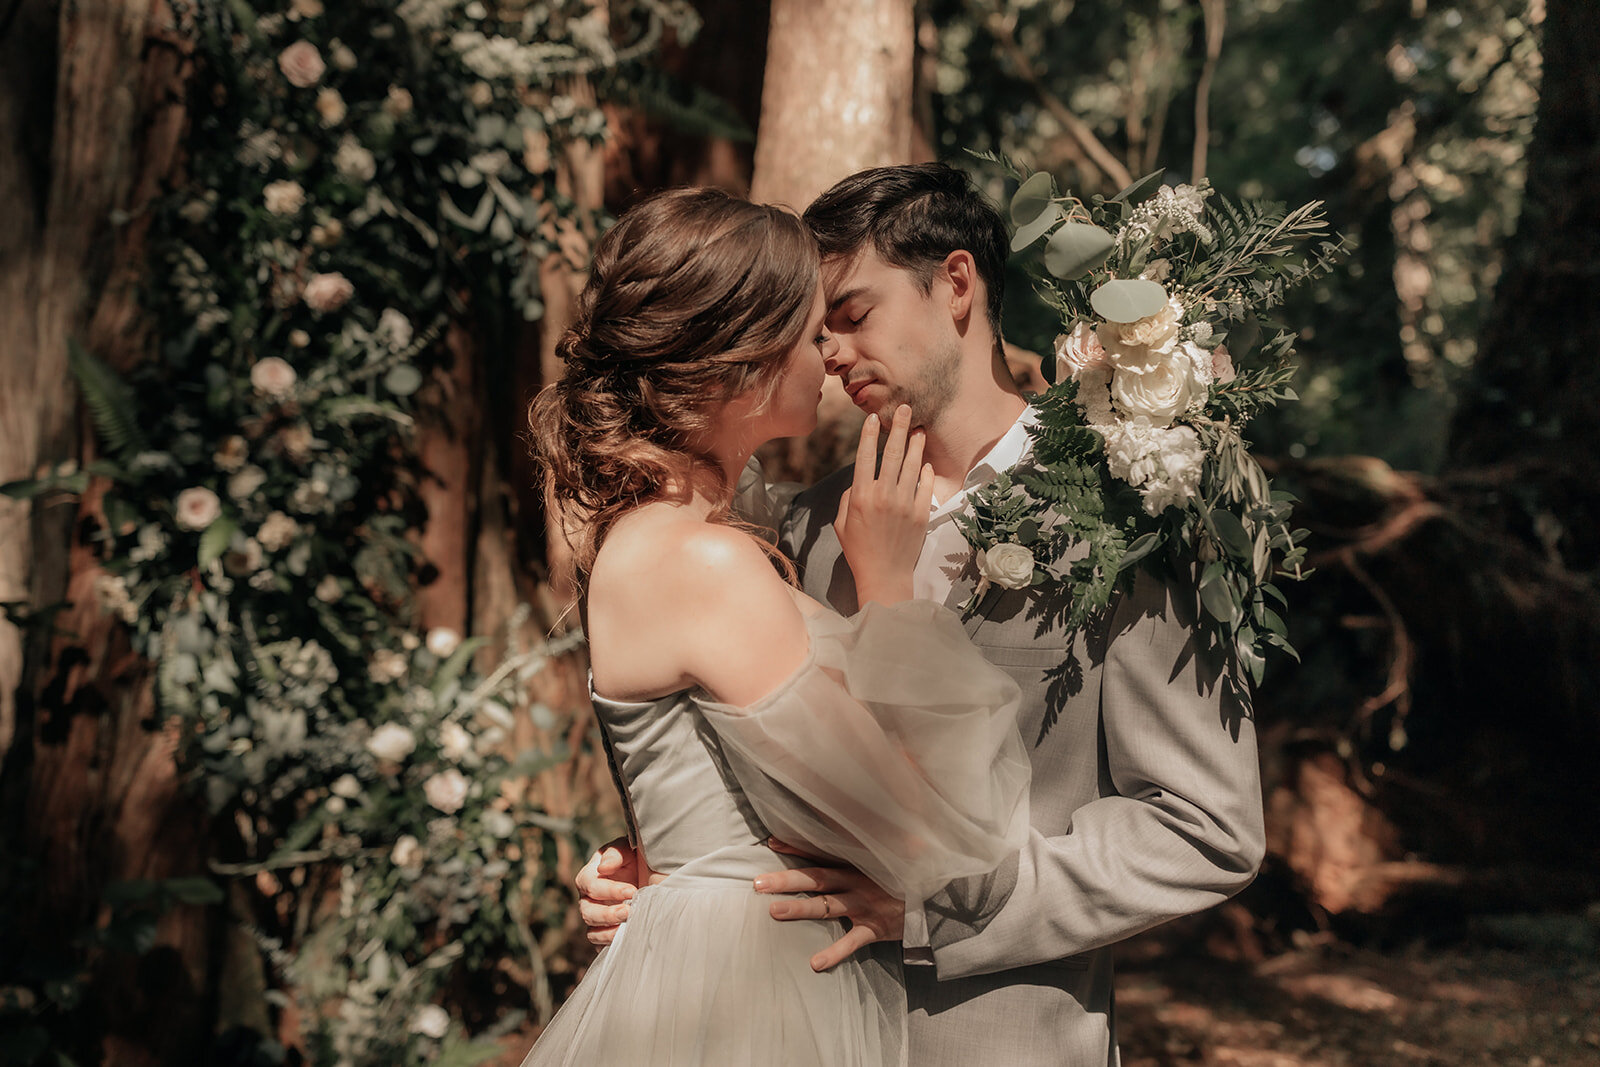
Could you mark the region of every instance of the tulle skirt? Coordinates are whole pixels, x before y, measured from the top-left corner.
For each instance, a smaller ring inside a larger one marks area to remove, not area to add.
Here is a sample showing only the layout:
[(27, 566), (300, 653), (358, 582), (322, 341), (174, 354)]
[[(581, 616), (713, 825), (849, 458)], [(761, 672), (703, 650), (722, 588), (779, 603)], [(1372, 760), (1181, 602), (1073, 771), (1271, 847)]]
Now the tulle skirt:
[(660, 884), (640, 890), (616, 939), (601, 954), (524, 1060), (524, 1067), (610, 1063), (636, 1065), (815, 1065), (819, 1067), (879, 1067), (903, 1064), (905, 1000), (896, 965), (873, 957), (853, 958), (824, 974), (811, 971), (808, 959), (844, 933), (840, 922), (777, 922), (767, 912), (773, 896), (755, 894), (750, 885), (754, 875), (794, 864), (760, 846), (736, 846), (692, 862)]

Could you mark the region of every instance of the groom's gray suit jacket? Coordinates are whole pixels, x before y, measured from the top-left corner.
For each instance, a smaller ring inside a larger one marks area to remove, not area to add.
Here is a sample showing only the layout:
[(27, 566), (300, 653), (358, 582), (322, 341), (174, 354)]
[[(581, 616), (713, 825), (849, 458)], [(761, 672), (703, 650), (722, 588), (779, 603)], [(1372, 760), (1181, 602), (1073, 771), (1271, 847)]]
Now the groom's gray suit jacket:
[[(909, 1063), (918, 1067), (988, 1064), (1117, 1065), (1110, 945), (1166, 920), (1216, 905), (1251, 882), (1265, 849), (1255, 732), (1246, 699), (1202, 664), (1192, 632), (1194, 595), (1141, 573), (1130, 593), (1120, 595), (1100, 619), (1074, 632), (1061, 627), (1062, 589), (1053, 585), (1014, 591), (992, 587), (965, 619), (966, 630), (988, 659), (1015, 678), (1023, 690), (1018, 722), (1033, 765), (1030, 840), (1017, 856), (987, 876), (956, 881), (924, 905), (934, 966), (905, 966), (909, 1010)], [(854, 583), (831, 524), (854, 469), (846, 467), (796, 498), (780, 529), (780, 546), (800, 567), (804, 591), (847, 615), (858, 609)], [(947, 604), (957, 611), (977, 585), (971, 565), (957, 579)]]

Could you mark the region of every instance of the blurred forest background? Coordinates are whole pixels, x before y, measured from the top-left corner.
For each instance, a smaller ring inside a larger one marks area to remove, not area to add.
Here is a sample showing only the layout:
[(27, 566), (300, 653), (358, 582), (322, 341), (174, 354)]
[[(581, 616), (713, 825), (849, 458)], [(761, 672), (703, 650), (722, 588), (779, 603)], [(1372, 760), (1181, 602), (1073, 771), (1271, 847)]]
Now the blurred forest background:
[[(706, 183), (799, 207), (843, 174), (875, 164), (939, 158), (967, 168), (1001, 201), (1004, 178), (965, 149), (1002, 152), (1081, 193), (1112, 192), (1153, 169), (1247, 197), (1322, 201), (1351, 254), (1286, 312), (1301, 327), (1299, 396), (1250, 430), (1273, 475), (1298, 495), (1316, 574), (1290, 590), (1292, 636), (1306, 663), (1276, 663), (1257, 699), (1272, 843), (1263, 876), (1235, 903), (1139, 940), (1123, 953), (1119, 1015), (1129, 1064), (1600, 1063), (1600, 705), (1600, 445), (1594, 432), (1600, 368), (1600, 5), (1583, 0), (397, 0), (0, 0), (0, 497), (0, 1062), (31, 1064), (514, 1064), (591, 957), (573, 909), (573, 871), (620, 822), (586, 702), (583, 659), (524, 443), (526, 401), (560, 370), (553, 356), (596, 235), (635, 198), (669, 184)], [(1006, 312), (1016, 371), (1026, 381), (1057, 328), (1017, 265)], [(834, 394), (819, 435), (772, 451), (773, 469), (811, 479), (835, 464), (852, 410)]]

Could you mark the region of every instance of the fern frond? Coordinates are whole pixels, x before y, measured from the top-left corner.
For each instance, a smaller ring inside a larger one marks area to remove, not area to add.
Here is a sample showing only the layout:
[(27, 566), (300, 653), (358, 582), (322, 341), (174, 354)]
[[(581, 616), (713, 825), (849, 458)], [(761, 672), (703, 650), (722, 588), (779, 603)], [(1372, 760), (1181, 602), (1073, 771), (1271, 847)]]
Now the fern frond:
[(92, 355), (74, 340), (67, 339), (69, 366), (100, 438), (111, 452), (118, 455), (135, 453), (148, 450), (148, 439), (139, 423), (137, 404), (132, 388), (106, 364)]

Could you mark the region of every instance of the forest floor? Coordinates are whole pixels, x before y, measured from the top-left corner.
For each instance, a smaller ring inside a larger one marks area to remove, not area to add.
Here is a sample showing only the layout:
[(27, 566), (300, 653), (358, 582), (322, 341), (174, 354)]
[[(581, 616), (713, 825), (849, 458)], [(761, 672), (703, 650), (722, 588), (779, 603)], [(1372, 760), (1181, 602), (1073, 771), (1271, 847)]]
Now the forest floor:
[(1533, 937), (1510, 949), (1504, 939), (1465, 938), (1447, 945), (1416, 945), (1387, 951), (1302, 939), (1300, 947), (1253, 961), (1230, 961), (1154, 934), (1127, 944), (1118, 953), (1117, 1023), (1125, 1067), (1364, 1067), (1371, 1065), (1419, 1065), (1423, 1067), (1595, 1067), (1600, 1064), (1600, 960), (1592, 941), (1573, 944)]

